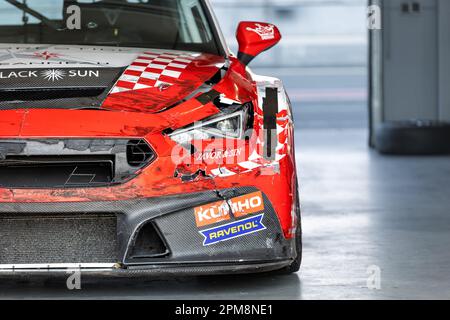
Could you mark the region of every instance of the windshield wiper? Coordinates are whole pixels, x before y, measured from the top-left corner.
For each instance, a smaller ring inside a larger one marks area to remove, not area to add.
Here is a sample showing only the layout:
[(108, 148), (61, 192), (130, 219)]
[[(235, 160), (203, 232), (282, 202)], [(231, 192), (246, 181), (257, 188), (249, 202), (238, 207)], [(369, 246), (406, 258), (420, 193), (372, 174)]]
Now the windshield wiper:
[(57, 23), (49, 19), (40, 13), (32, 9), (25, 4), (18, 2), (20, 1), (14, 0), (6, 0), (6, 2), (27, 13), (34, 17), (46, 25), (50, 27), (55, 30), (61, 30), (61, 26)]

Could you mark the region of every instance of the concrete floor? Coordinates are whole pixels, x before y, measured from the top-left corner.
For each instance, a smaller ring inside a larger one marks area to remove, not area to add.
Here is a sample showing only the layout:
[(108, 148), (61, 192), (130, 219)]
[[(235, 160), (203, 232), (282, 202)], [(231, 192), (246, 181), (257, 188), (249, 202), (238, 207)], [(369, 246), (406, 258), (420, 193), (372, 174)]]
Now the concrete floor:
[[(361, 101), (349, 103), (319, 104), (315, 103), (295, 104), (297, 127), (297, 152), (303, 212), (304, 244), (304, 260), (300, 274), (287, 276), (265, 276), (213, 277), (178, 279), (138, 280), (125, 281), (121, 280), (97, 281), (83, 279), (81, 291), (69, 291), (65, 289), (65, 282), (54, 280), (27, 282), (12, 280), (0, 282), (0, 298), (54, 298), (171, 299), (414, 299), (450, 299), (450, 293), (450, 177), (450, 157), (384, 157), (367, 148), (367, 132), (365, 128), (365, 102)], [(367, 289), (367, 269), (376, 265), (381, 271), (381, 290)]]
[[(450, 241), (450, 157), (418, 158), (383, 157), (366, 148), (366, 134), (364, 130), (353, 129), (349, 130), (306, 130), (301, 133), (301, 141), (310, 141), (300, 145), (299, 158), (302, 181), (302, 194), (304, 214), (305, 246), (304, 268), (301, 275), (301, 298), (336, 298), (431, 299), (450, 298), (450, 256), (448, 248)], [(367, 290), (367, 270), (372, 264), (381, 268), (381, 291)]]

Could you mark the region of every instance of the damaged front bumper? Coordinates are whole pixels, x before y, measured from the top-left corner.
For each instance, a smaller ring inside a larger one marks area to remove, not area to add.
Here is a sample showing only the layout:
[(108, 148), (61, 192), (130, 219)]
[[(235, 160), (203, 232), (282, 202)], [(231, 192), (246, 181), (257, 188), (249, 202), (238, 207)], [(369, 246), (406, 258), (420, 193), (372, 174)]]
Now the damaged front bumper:
[(68, 270), (80, 270), (84, 273), (102, 276), (133, 276), (182, 274), (187, 275), (242, 273), (273, 271), (288, 266), (296, 257), (295, 239), (286, 239), (273, 205), (265, 194), (253, 187), (239, 188), (136, 200), (65, 203), (0, 203), (0, 228), (4, 235), (0, 240), (0, 275), (21, 274), (64, 273)]

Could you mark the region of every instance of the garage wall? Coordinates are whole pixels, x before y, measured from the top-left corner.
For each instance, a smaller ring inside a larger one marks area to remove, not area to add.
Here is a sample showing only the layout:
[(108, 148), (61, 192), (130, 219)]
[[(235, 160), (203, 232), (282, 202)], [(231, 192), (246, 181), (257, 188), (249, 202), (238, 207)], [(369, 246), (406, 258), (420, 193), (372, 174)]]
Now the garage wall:
[(384, 74), (383, 78), (385, 91), (384, 102), (384, 121), (397, 121), (413, 119), (428, 120), (438, 120), (439, 116), (438, 99), (439, 88), (438, 83), (438, 34), (437, 13), (437, 0), (389, 0), (385, 2), (384, 41)]
[[(370, 136), (370, 143), (373, 147), (375, 142), (374, 132), (381, 123), (387, 121), (420, 120), (450, 121), (450, 0), (369, 0), (369, 4), (379, 5), (382, 9), (382, 30), (370, 30), (370, 113), (371, 117)], [(419, 9), (413, 10), (413, 3), (419, 4)]]
[(446, 0), (440, 0), (438, 9), (439, 27), (439, 45), (440, 43), (439, 52), (439, 116), (442, 121), (450, 121), (450, 35), (450, 1)]

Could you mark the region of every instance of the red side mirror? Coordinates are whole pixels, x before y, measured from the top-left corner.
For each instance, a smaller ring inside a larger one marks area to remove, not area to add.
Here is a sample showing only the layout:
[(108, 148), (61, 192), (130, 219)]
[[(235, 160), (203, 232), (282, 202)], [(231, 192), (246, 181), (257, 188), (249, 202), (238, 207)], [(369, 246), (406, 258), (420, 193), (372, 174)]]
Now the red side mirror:
[(243, 64), (247, 65), (258, 55), (276, 45), (282, 38), (280, 31), (275, 25), (267, 23), (257, 22), (252, 22), (244, 21), (239, 24), (237, 31), (237, 37), (239, 48), (238, 58)]

